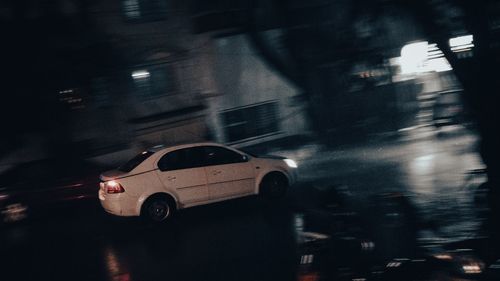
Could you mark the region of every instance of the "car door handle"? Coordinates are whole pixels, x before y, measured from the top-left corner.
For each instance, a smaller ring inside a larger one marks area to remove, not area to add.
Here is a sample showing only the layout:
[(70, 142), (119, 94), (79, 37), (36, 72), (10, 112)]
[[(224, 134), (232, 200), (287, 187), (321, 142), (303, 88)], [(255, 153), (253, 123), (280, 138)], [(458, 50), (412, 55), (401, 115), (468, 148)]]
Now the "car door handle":
[(223, 172), (218, 170), (217, 170), (213, 170), (215, 171), (212, 171), (212, 175), (217, 175)]
[(177, 178), (174, 176), (169, 176), (168, 175), (167, 180), (174, 180)]

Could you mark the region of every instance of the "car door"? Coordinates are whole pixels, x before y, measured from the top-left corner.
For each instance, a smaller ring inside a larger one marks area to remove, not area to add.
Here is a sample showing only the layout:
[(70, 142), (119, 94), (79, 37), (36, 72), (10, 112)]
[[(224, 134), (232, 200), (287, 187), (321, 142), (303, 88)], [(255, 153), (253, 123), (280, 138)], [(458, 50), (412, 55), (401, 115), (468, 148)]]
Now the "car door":
[(169, 152), (160, 158), (158, 162), (158, 176), (165, 187), (176, 195), (181, 204), (189, 204), (203, 202), (209, 200), (206, 171), (203, 166), (203, 150), (199, 147), (195, 147), (191, 148), (185, 148)]
[(205, 168), (207, 175), (208, 182), (209, 198), (212, 200), (216, 200), (231, 197), (247, 195), (253, 193), (255, 181), (254, 176), (254, 167), (248, 160), (248, 156), (244, 155), (223, 147), (215, 146), (205, 146), (204, 149), (206, 165)]

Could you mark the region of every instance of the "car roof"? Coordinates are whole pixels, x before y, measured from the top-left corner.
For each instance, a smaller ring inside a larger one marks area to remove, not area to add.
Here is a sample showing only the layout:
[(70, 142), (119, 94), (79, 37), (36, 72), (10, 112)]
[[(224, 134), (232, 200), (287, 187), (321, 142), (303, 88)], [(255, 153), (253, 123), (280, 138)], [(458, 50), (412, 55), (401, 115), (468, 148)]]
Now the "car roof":
[(170, 151), (179, 149), (184, 148), (194, 147), (201, 146), (216, 146), (227, 147), (225, 145), (213, 142), (199, 142), (197, 143), (191, 143), (183, 144), (172, 146), (158, 145), (150, 148), (148, 151), (156, 153), (156, 152), (165, 151)]

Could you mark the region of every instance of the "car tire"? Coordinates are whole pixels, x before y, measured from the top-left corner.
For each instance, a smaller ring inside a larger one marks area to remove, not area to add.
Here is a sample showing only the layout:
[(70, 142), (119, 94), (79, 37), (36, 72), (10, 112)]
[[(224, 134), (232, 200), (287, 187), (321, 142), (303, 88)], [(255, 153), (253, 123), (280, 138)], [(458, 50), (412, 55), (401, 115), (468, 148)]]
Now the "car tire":
[(158, 196), (153, 196), (147, 199), (144, 203), (141, 210), (141, 217), (146, 221), (152, 223), (160, 223), (169, 220), (173, 215), (175, 211), (175, 205), (172, 199), (166, 196), (156, 195)]
[(285, 196), (288, 188), (288, 180), (286, 176), (281, 173), (276, 172), (267, 175), (264, 177), (260, 185), (260, 193), (264, 198), (273, 199), (277, 199), (281, 198)]

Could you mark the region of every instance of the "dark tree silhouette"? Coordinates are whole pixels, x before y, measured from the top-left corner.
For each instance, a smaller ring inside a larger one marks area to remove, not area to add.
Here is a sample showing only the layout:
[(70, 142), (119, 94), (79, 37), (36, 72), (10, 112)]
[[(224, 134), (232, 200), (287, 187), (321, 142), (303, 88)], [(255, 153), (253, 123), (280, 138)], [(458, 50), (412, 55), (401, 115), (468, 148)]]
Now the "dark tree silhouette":
[[(411, 12), (415, 18), (421, 25), (429, 38), (436, 43), (452, 66), (456, 75), (463, 86), (465, 97), (472, 109), (477, 120), (479, 132), (481, 137), (481, 155), (487, 167), (488, 180), (496, 203), (492, 207), (497, 206), (500, 201), (498, 191), (500, 180), (500, 134), (498, 134), (499, 106), (497, 101), (500, 87), (500, 80), (497, 76), (500, 54), (499, 41), (500, 33), (492, 24), (500, 18), (500, 7), (498, 1), (470, 1), (464, 0), (446, 1), (428, 1), (398, 1), (397, 4)], [(457, 28), (461, 28), (474, 36), (474, 56), (460, 60), (449, 48), (447, 39), (453, 36)]]
[(119, 55), (113, 49), (105, 35), (89, 19), (88, 6), (93, 0), (77, 1), (76, 13), (68, 14), (61, 11), (61, 1), (12, 0), (1, 4), (11, 14), (7, 17), (1, 19), (0, 30), (2, 34), (2, 43), (0, 47), (2, 90), (0, 108), (0, 125), (2, 136), (0, 150), (0, 157), (24, 145), (30, 145), (29, 136), (40, 135), (46, 140), (49, 153), (54, 156), (70, 154), (79, 150), (71, 138), (71, 111), (59, 99), (58, 92), (67, 88), (76, 87), (88, 88), (89, 79), (94, 75), (119, 67), (122, 62)]

